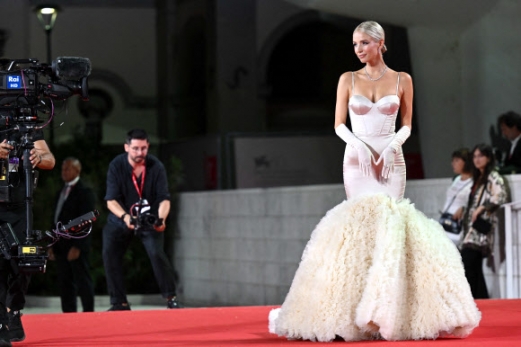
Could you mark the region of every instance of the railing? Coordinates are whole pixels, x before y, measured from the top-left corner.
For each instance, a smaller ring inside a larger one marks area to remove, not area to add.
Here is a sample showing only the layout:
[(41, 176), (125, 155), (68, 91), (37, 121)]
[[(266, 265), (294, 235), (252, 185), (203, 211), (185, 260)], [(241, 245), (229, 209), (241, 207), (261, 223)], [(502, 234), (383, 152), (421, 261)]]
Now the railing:
[(506, 285), (506, 299), (521, 298), (520, 286), (521, 260), (520, 253), (519, 230), (521, 230), (521, 201), (516, 201), (503, 205), (505, 216), (505, 263)]

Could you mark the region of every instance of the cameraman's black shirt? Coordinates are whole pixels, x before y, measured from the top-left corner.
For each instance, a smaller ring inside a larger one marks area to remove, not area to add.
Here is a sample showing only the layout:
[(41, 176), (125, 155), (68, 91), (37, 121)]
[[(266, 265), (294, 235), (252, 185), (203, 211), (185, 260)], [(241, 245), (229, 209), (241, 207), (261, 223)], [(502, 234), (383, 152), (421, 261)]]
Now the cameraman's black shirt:
[[(123, 209), (129, 213), (131, 207), (139, 201), (139, 195), (137, 191), (132, 179), (132, 167), (128, 161), (128, 153), (122, 153), (113, 159), (110, 164), (107, 175), (107, 188), (104, 200), (115, 200), (121, 205)], [(165, 200), (169, 200), (170, 196), (166, 172), (164, 165), (155, 156), (148, 154), (146, 160), (146, 169), (145, 180), (142, 197), (147, 200), (151, 207), (150, 212), (157, 216), (159, 203)], [(113, 222), (120, 223), (119, 216), (110, 213), (108, 218), (109, 222)], [(141, 180), (143, 175), (137, 179), (138, 186), (141, 187)]]

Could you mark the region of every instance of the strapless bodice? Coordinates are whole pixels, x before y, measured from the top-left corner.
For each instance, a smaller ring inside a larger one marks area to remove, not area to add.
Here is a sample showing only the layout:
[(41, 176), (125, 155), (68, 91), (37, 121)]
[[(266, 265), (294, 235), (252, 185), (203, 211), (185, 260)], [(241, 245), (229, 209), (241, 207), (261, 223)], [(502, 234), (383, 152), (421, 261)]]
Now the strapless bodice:
[(400, 98), (396, 95), (388, 95), (383, 97), (374, 103), (366, 97), (361, 95), (353, 95), (349, 100), (349, 108), (350, 120), (353, 133), (358, 136), (375, 136), (391, 134), (395, 133), (395, 123), (400, 104)]

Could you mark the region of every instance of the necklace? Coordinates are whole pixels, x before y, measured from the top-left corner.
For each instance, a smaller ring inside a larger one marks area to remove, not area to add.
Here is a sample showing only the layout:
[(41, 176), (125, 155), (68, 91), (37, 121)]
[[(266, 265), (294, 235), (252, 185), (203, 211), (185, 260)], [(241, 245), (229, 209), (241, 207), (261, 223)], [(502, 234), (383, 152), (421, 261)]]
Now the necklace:
[(369, 79), (369, 80), (373, 81), (377, 81), (383, 77), (387, 70), (387, 66), (385, 66), (385, 68), (382, 73), (379, 77), (375, 79), (371, 78), (371, 77), (368, 73), (365, 65), (364, 70), (366, 75)]

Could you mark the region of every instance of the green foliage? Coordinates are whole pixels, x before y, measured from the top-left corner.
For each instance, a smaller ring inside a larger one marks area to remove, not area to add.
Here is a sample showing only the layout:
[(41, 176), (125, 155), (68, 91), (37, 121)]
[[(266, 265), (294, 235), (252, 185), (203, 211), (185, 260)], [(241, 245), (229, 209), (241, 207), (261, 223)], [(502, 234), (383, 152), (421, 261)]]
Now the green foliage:
[[(172, 156), (167, 160), (165, 161), (165, 165), (168, 176), (169, 188), (171, 196), (171, 208), (167, 223), (167, 228), (165, 231), (165, 249), (171, 260), (173, 263), (174, 255), (174, 241), (179, 233), (177, 227), (177, 216), (179, 209), (178, 189), (184, 182), (184, 174), (182, 162), (179, 158)], [(179, 282), (177, 277), (175, 281)]]
[[(54, 215), (54, 204), (57, 192), (61, 190), (63, 183), (61, 179), (61, 166), (64, 159), (71, 156), (78, 158), (82, 164), (81, 179), (93, 189), (96, 195), (96, 207), (101, 214), (93, 225), (92, 236), (92, 246), (90, 258), (91, 264), (91, 275), (93, 279), (96, 295), (106, 295), (107, 291), (102, 255), (102, 230), (106, 222), (108, 211), (104, 199), (106, 188), (106, 175), (109, 163), (115, 156), (123, 151), (123, 144), (116, 146), (96, 146), (90, 139), (83, 135), (77, 133), (71, 141), (57, 145), (52, 150), (56, 160), (56, 167), (50, 171), (40, 171), (40, 178), (38, 186), (34, 193), (34, 203), (33, 207), (34, 221), (34, 230), (50, 230), (52, 226), (52, 219)], [(151, 266), (150, 261), (141, 243), (137, 238), (132, 241), (124, 258), (124, 268), (128, 294), (143, 294), (159, 292)], [(52, 261), (48, 261), (46, 274), (34, 274), (29, 289), (29, 294), (44, 295), (59, 295), (59, 290), (57, 282), (56, 267)], [(171, 158), (172, 165), (167, 165), (171, 189), (176, 189), (181, 179), (181, 165), (178, 159)]]
[(178, 157), (172, 156), (166, 161), (165, 166), (167, 171), (168, 177), (169, 186), (171, 195), (174, 196), (178, 193), (178, 187), (184, 183), (184, 174), (182, 161)]

